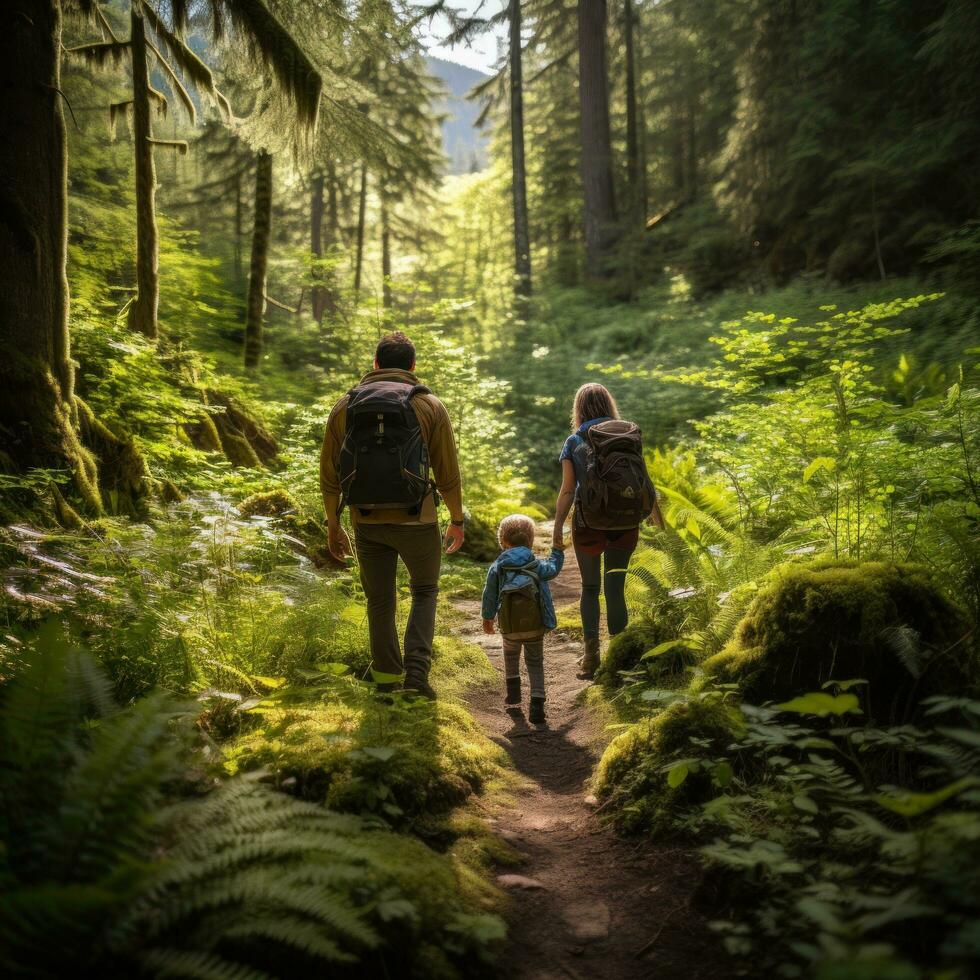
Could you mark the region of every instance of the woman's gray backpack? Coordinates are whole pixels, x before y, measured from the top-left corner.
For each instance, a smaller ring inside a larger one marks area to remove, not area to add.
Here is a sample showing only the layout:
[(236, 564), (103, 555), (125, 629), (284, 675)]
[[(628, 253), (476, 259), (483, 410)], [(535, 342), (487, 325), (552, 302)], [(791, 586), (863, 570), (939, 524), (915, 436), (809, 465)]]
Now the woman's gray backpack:
[(429, 473), (429, 455), (412, 401), (417, 395), (431, 393), (427, 387), (394, 381), (373, 381), (350, 390), (346, 407), (346, 434), (340, 451), (339, 472), (341, 491), (341, 508), (346, 505), (357, 508), (363, 513), (378, 509), (403, 509), (417, 514), (427, 494), (435, 492)]
[[(498, 623), (501, 634), (513, 639), (539, 639), (545, 632), (541, 607), (540, 582), (537, 570), (537, 560), (523, 566), (504, 566), (499, 569), (499, 573), (504, 579), (498, 613)], [(525, 576), (529, 580), (519, 585), (514, 580), (519, 575)], [(507, 582), (508, 572), (512, 581)]]
[(576, 498), (579, 517), (587, 527), (602, 530), (624, 530), (638, 527), (651, 512), (655, 499), (655, 489), (648, 475), (643, 455), (641, 432), (637, 424), (624, 420), (614, 419), (592, 425), (585, 431), (579, 444), (573, 451), (581, 476)]

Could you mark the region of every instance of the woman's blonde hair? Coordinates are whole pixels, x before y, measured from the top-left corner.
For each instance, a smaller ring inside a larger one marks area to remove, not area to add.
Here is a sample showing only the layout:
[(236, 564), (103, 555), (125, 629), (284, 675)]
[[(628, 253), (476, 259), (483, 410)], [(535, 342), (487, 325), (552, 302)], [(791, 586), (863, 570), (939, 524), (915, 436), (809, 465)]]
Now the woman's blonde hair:
[(585, 422), (599, 417), (619, 418), (619, 412), (617, 404), (614, 398), (607, 388), (600, 383), (584, 383), (577, 391), (574, 398), (571, 419), (571, 426), (573, 433)]
[(498, 528), (498, 542), (501, 548), (521, 546), (531, 547), (533, 543), (535, 534), (535, 522), (529, 517), (522, 514), (510, 514), (502, 520)]

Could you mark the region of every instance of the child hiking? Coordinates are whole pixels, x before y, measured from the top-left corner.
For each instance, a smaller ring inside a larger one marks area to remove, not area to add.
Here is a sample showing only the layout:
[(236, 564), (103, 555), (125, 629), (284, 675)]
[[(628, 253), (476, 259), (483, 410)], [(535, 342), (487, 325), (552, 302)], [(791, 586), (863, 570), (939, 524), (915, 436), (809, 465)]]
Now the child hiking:
[(545, 722), (545, 691), (543, 650), (545, 633), (557, 625), (553, 603), (548, 582), (560, 573), (564, 560), (563, 549), (556, 546), (547, 560), (536, 558), (532, 551), (535, 529), (533, 520), (525, 515), (516, 514), (505, 517), (498, 528), (498, 543), (503, 551), (489, 568), (482, 601), (483, 630), (492, 635), (496, 618), (502, 636), (506, 690), (505, 704), (516, 705), (521, 703), (520, 655), (522, 647), (530, 684), (529, 721), (535, 725)]

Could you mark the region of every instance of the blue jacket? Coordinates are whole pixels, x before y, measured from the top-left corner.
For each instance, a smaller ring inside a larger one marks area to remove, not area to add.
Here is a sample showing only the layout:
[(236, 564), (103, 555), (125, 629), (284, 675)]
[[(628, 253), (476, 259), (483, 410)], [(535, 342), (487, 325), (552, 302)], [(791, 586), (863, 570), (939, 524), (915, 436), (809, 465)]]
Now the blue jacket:
[(522, 573), (506, 572), (506, 568), (519, 568), (536, 561), (540, 585), (540, 596), (543, 626), (547, 629), (555, 629), (557, 622), (552, 598), (547, 581), (556, 577), (563, 567), (564, 551), (553, 549), (548, 559), (536, 559), (530, 548), (519, 546), (505, 551), (490, 565), (482, 600), (482, 617), (489, 620), (495, 618), (500, 606), (502, 588), (505, 584), (520, 587), (530, 581), (530, 577)]

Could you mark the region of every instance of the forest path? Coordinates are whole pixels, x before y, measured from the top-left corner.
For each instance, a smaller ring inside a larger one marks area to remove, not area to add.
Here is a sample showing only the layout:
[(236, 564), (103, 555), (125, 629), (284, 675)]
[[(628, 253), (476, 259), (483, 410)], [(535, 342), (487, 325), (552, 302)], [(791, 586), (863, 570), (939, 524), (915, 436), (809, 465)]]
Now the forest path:
[[(690, 908), (690, 897), (702, 874), (695, 856), (682, 850), (621, 838), (598, 819), (586, 785), (605, 740), (601, 725), (579, 697), (589, 683), (575, 678), (582, 642), (559, 631), (549, 634), (545, 648), (547, 723), (536, 727), (527, 723), (527, 677), (522, 663), (524, 703), (510, 708), (503, 703), (503, 664), (500, 636), (483, 634), (478, 601), (462, 599), (455, 604), (468, 618), (460, 634), (483, 648), (500, 675), (495, 687), (474, 687), (467, 696), (468, 707), (489, 736), (504, 747), (525, 784), (509, 799), (489, 801), (489, 819), (495, 831), (525, 858), (520, 869), (502, 869), (497, 881), (512, 894), (508, 944), (500, 960), (500, 975), (521, 980), (660, 978), (719, 978), (727, 975), (717, 942), (703, 919)], [(578, 601), (582, 581), (570, 547), (562, 574), (551, 585), (556, 609)], [(539, 526), (539, 552), (550, 545), (552, 524)]]

